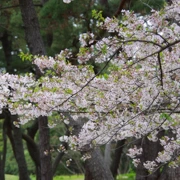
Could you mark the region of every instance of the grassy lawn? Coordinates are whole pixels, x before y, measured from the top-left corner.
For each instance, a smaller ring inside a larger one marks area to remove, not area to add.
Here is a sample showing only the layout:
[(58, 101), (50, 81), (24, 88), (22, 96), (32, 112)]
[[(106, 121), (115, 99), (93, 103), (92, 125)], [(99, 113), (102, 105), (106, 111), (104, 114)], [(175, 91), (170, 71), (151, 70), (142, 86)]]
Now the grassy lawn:
[(120, 175), (122, 176), (118, 176), (117, 180), (135, 180), (135, 177), (133, 177), (126, 175)]
[[(84, 180), (84, 176), (82, 175), (74, 175), (72, 176), (57, 176), (52, 179), (54, 180)], [(10, 180), (19, 180), (18, 176), (12, 175), (5, 175), (5, 179)], [(31, 180), (35, 180), (35, 177), (31, 176)]]
[[(71, 176), (57, 176), (52, 179), (54, 180), (84, 180), (84, 176), (82, 175), (73, 175)], [(118, 180), (133, 180), (135, 179), (134, 174), (128, 174), (126, 175), (122, 175), (118, 176)], [(5, 175), (5, 179), (10, 180), (19, 180), (18, 177), (19, 176), (11, 175)], [(31, 180), (35, 180), (35, 177), (31, 176)]]
[(84, 176), (82, 175), (74, 175), (72, 176), (57, 176), (52, 179), (54, 180), (84, 180)]
[(5, 179), (10, 180), (18, 180), (18, 176), (12, 175), (5, 175)]

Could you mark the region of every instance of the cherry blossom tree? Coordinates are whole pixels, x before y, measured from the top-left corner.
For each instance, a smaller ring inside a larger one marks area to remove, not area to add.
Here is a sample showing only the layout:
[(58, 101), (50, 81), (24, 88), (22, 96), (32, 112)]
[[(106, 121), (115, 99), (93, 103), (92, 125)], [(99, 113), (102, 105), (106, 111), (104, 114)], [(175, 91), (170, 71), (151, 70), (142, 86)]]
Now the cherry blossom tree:
[[(61, 136), (59, 141), (68, 143), (71, 149), (86, 152), (111, 141), (116, 141), (126, 139), (132, 137), (138, 139), (145, 137), (152, 142), (159, 142), (164, 150), (158, 152), (157, 157), (152, 161), (141, 162), (140, 156), (143, 152), (143, 148), (135, 146), (129, 150), (128, 154), (133, 160), (135, 166), (142, 163), (145, 168), (151, 172), (155, 171), (159, 168), (167, 164), (171, 167), (179, 167), (180, 131), (179, 117), (180, 107), (180, 103), (179, 99), (180, 93), (180, 18), (180, 2), (174, 0), (171, 5), (167, 6), (161, 11), (152, 10), (151, 14), (143, 17), (132, 12), (126, 11), (122, 11), (122, 19), (110, 18), (103, 18), (100, 13), (94, 12), (94, 17), (98, 18), (97, 25), (106, 31), (108, 35), (99, 40), (90, 32), (85, 33), (80, 35), (81, 46), (76, 57), (71, 54), (71, 50), (63, 50), (55, 58), (43, 56), (34, 56), (33, 63), (42, 75), (38, 80), (33, 74), (19, 75), (2, 74), (0, 83), (1, 91), (0, 111), (8, 110), (13, 115), (18, 115), (18, 121), (13, 123), (18, 126), (41, 116), (52, 116), (54, 112), (58, 112), (62, 120), (67, 126), (71, 126), (72, 121), (81, 124), (81, 128), (77, 133), (73, 133), (75, 130), (72, 126), (70, 136)], [(92, 59), (97, 63), (103, 64), (103, 68), (99, 72), (95, 74), (92, 66), (87, 63)], [(71, 58), (77, 58), (80, 64), (77, 66), (68, 63)], [(165, 133), (159, 138), (158, 133), (171, 131), (174, 136), (169, 136)], [(84, 153), (83, 159), (91, 158), (88, 154)], [(56, 124), (49, 124), (50, 128)]]

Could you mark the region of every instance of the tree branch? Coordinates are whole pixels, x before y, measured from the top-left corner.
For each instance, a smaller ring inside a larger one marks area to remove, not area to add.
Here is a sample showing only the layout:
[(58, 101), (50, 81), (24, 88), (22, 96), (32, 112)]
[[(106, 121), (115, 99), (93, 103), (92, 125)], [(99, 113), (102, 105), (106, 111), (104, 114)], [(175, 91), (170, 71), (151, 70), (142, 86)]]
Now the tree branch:
[[(19, 3), (18, 5), (7, 6), (5, 7), (1, 7), (0, 10), (4, 10), (14, 8), (20, 7)], [(42, 7), (42, 4), (34, 4), (34, 6), (41, 7)]]
[(160, 57), (160, 53), (159, 52), (157, 56), (159, 65), (160, 75), (160, 79), (161, 85), (163, 88), (163, 73), (161, 61)]
[(122, 2), (121, 0), (118, 8), (114, 15), (116, 17), (118, 17), (125, 5), (126, 2), (127, 4), (127, 0), (122, 0)]

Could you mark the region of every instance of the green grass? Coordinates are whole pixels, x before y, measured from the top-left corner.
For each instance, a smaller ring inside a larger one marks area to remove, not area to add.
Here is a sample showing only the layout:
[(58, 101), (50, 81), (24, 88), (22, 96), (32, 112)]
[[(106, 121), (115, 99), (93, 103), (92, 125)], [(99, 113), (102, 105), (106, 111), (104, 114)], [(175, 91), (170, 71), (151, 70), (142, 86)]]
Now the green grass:
[(10, 180), (18, 180), (18, 176), (12, 175), (5, 175), (5, 179)]
[(135, 180), (135, 173), (130, 173), (126, 174), (120, 175), (117, 177), (117, 180)]
[[(57, 176), (52, 179), (54, 180), (84, 180), (84, 176), (82, 175), (73, 175), (71, 176)], [(5, 179), (10, 180), (19, 180), (18, 176), (12, 175), (5, 175)], [(31, 180), (35, 180), (35, 177), (31, 176)]]
[(82, 175), (74, 175), (72, 176), (57, 176), (52, 179), (54, 180), (84, 180), (84, 176)]
[[(55, 180), (84, 180), (84, 176), (82, 175), (73, 175), (71, 176), (65, 175), (63, 176), (57, 176), (52, 179)], [(118, 180), (134, 180), (135, 178), (135, 174), (133, 173), (128, 173), (130, 174), (119, 175), (117, 179)], [(5, 179), (10, 180), (19, 180), (18, 176), (12, 175), (5, 175)], [(35, 177), (33, 176), (31, 176), (31, 180), (35, 180)]]

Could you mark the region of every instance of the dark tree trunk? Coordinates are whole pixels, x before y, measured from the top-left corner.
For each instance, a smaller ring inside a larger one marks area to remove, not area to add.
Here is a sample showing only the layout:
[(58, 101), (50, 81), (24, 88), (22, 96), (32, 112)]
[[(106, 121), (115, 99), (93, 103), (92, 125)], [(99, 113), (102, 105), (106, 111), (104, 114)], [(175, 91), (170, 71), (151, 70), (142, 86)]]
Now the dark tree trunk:
[(172, 3), (172, 0), (166, 0), (169, 5), (173, 4)]
[(122, 141), (118, 141), (116, 145), (113, 159), (111, 167), (111, 171), (113, 175), (113, 176), (116, 180), (116, 176), (118, 175), (118, 170), (119, 166), (122, 153), (125, 142), (125, 140), (120, 140)]
[(36, 166), (36, 180), (41, 180), (41, 174), (40, 161), (39, 148), (37, 144), (35, 143), (34, 138), (38, 130), (38, 119), (36, 119), (33, 123), (33, 125), (29, 128), (27, 128), (28, 133), (27, 134), (29, 135), (23, 135), (23, 137), (26, 141), (28, 150), (30, 155)]
[[(180, 168), (179, 166), (176, 168), (167, 167), (169, 166), (167, 164), (164, 168), (163, 166), (163, 170), (162, 170), (160, 178), (157, 180), (179, 180), (180, 178)], [(171, 130), (169, 130), (166, 132), (170, 138), (172, 138), (176, 139), (176, 137), (174, 133), (173, 134)]]
[(38, 20), (36, 12), (34, 7), (33, 2), (32, 0), (19, 0), (21, 10), (22, 18), (24, 24), (25, 34), (26, 41), (28, 45), (30, 52), (34, 55), (44, 55), (46, 54), (44, 46), (41, 35), (40, 34), (40, 29)]
[(53, 175), (55, 175), (55, 173), (59, 164), (61, 160), (64, 155), (64, 152), (59, 152), (53, 164), (53, 169), (52, 167)]
[(11, 66), (12, 60), (12, 54), (11, 56), (12, 49), (12, 45), (11, 36), (9, 35), (7, 30), (5, 30), (2, 37), (1, 38), (2, 45), (5, 57), (6, 63), (6, 68), (7, 72), (12, 73), (13, 73), (13, 70)]
[(104, 155), (104, 161), (107, 166), (110, 167), (112, 159), (111, 158), (111, 145), (112, 145), (110, 141), (109, 144), (108, 142), (105, 146)]
[(41, 171), (41, 180), (52, 180), (52, 172), (51, 155), (50, 151), (49, 136), (49, 129), (48, 125), (47, 127), (48, 121), (47, 117), (45, 117), (41, 116), (38, 120), (39, 130), (39, 145), (40, 153)]
[(4, 120), (2, 128), (2, 139), (3, 145), (2, 152), (0, 152), (0, 180), (5, 180), (5, 163), (6, 159), (7, 145), (6, 131), (6, 127), (5, 120)]
[(16, 161), (18, 165), (19, 175), (19, 180), (30, 180), (28, 173), (27, 165), (25, 159), (23, 146), (22, 137), (21, 128), (18, 128), (14, 126), (13, 122), (16, 121), (18, 117), (14, 115), (12, 116), (8, 110), (4, 110), (3, 114), (5, 118), (5, 124), (4, 124), (6, 128), (6, 132), (10, 140), (12, 148)]
[(41, 0), (41, 1), (43, 5), (50, 0)]
[[(19, 180), (30, 180), (28, 173), (27, 165), (26, 162), (24, 154), (24, 150), (22, 141), (22, 137), (21, 128), (15, 127), (14, 125), (13, 130), (13, 135), (15, 148), (16, 154), (16, 160), (18, 165), (19, 171)], [(12, 122), (17, 121), (17, 116), (11, 116), (11, 120)]]
[(6, 117), (5, 122), (6, 120), (7, 127), (6, 125), (7, 131), (7, 135), (10, 141), (13, 152), (13, 153), (16, 159), (16, 153), (15, 149), (14, 140), (12, 132), (12, 126), (10, 118)]
[[(24, 24), (26, 41), (30, 50), (30, 52), (34, 55), (45, 55), (46, 53), (45, 49), (40, 32), (40, 29), (38, 20), (36, 12), (32, 0), (19, 0), (22, 16), (23, 22)], [(47, 117), (40, 117), (38, 118), (39, 132), (39, 140), (40, 154), (41, 174), (41, 180), (52, 180), (52, 173), (51, 156), (50, 152), (49, 135), (48, 121)], [(38, 71), (36, 71), (37, 78), (39, 78), (41, 74), (38, 74)]]
[(160, 177), (158, 180), (179, 180), (180, 178), (180, 167), (175, 168), (171, 168), (167, 166), (165, 167), (164, 167)]
[[(86, 153), (90, 153), (91, 154), (91, 158), (85, 161), (85, 180), (112, 180), (114, 179), (111, 172), (109, 167), (105, 164), (104, 159), (99, 148), (91, 149), (87, 147), (86, 150)], [(71, 132), (75, 135), (78, 135), (81, 130), (81, 129), (83, 125), (88, 119), (84, 118), (79, 118), (79, 119), (75, 121), (69, 114), (70, 113), (63, 113), (64, 116), (69, 119), (69, 126), (73, 127), (73, 132)], [(82, 152), (83, 155), (85, 152)]]
[(3, 154), (0, 150), (0, 178), (1, 180), (5, 180), (5, 175), (3, 163)]
[(91, 158), (87, 160), (86, 159), (85, 166), (86, 171), (85, 174), (85, 180), (114, 180), (114, 179), (110, 170), (104, 162), (104, 161), (103, 157), (99, 148), (95, 148), (97, 149), (93, 149), (91, 153)]
[(7, 125), (11, 127), (12, 133), (8, 133), (10, 136), (10, 138), (12, 145), (16, 160), (18, 165), (19, 173), (19, 180), (30, 180), (28, 173), (27, 166), (25, 159), (23, 145), (22, 140), (22, 136), (21, 129), (14, 126), (13, 122), (17, 121), (17, 119), (18, 117), (14, 115), (11, 115), (9, 111), (5, 112), (5, 121), (7, 121)]
[[(162, 148), (159, 142), (160, 141), (155, 142), (149, 141), (147, 137), (142, 138), (144, 139), (138, 140), (136, 145), (143, 148), (143, 152), (140, 158), (141, 160), (141, 164), (139, 165), (138, 166), (136, 170), (136, 180), (157, 180), (159, 178), (160, 174), (160, 169), (159, 169), (155, 172), (151, 174), (149, 174), (147, 170), (143, 167), (143, 163), (149, 160), (150, 161), (154, 161), (158, 154), (158, 152), (162, 150)], [(160, 132), (158, 135), (159, 139), (164, 133), (164, 132)]]
[(112, 14), (110, 13), (109, 4), (108, 0), (101, 0), (99, 1), (101, 6), (104, 8), (103, 11), (103, 16), (106, 17), (111, 17)]
[(32, 159), (35, 164), (36, 168), (36, 180), (41, 180), (40, 164), (39, 149), (37, 145), (31, 137), (25, 134), (22, 134), (22, 137), (26, 142), (29, 153)]

